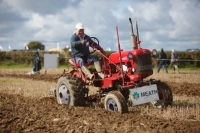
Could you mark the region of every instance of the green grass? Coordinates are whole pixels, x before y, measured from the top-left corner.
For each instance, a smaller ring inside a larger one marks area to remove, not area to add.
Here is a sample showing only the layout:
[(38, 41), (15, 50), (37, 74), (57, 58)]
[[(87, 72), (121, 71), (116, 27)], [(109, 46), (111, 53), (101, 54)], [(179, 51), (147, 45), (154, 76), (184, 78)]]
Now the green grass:
[(194, 67), (190, 67), (186, 68), (180, 68), (180, 70), (200, 70), (200, 68)]
[(12, 69), (19, 68), (30, 68), (31, 66), (32, 65), (20, 64), (15, 64), (11, 62), (5, 62), (7, 63), (0, 64), (0, 68), (14, 68)]
[[(17, 64), (10, 62), (4, 62), (6, 63), (1, 63), (0, 65), (0, 69), (3, 68), (9, 68), (13, 69), (20, 68), (33, 68), (33, 67), (32, 63), (31, 65), (21, 64)], [(179, 67), (179, 70), (200, 70), (200, 67), (190, 66), (192, 65), (188, 66), (190, 65), (183, 67)], [(64, 69), (62, 68), (67, 69), (71, 68), (71, 66), (69, 65), (59, 65), (59, 67), (58, 68)], [(170, 66), (168, 66), (168, 70), (172, 70), (174, 69)], [(158, 67), (154, 67), (153, 70), (157, 70)], [(94, 66), (89, 66), (90, 68), (94, 68)], [(41, 67), (44, 68), (44, 66)]]
[[(0, 65), (0, 69), (5, 68), (15, 69), (18, 68), (33, 68), (33, 65), (20, 64), (16, 64), (11, 62), (7, 62), (5, 63), (1, 63)], [(70, 66), (68, 65), (59, 65), (58, 69), (59, 68), (70, 68)], [(41, 67), (44, 68), (44, 66)]]

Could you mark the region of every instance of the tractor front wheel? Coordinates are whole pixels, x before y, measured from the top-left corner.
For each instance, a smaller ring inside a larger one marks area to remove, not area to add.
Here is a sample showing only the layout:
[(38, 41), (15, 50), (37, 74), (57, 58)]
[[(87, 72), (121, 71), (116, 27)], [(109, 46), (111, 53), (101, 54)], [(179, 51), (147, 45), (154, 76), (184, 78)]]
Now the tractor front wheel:
[(160, 82), (157, 84), (159, 99), (160, 100), (154, 101), (151, 102), (154, 107), (161, 108), (165, 108), (169, 106), (172, 106), (173, 98), (172, 92), (170, 87), (165, 83), (164, 82)]
[(117, 111), (119, 111), (121, 113), (128, 113), (128, 108), (127, 103), (124, 97), (120, 92), (116, 91), (112, 91), (108, 93), (105, 97), (104, 101), (104, 105), (105, 109), (112, 112)]

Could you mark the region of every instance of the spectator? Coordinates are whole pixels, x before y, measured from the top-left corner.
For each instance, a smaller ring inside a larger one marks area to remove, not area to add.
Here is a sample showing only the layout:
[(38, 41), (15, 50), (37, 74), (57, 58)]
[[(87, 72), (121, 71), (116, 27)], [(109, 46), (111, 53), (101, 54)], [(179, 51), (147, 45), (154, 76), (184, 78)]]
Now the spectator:
[(33, 63), (33, 67), (32, 71), (27, 73), (27, 75), (38, 74), (40, 74), (41, 64), (39, 53), (39, 49), (38, 51), (37, 49), (34, 55)]
[(175, 74), (176, 69), (179, 74), (178, 63), (179, 56), (177, 52), (177, 50), (176, 52), (173, 48), (171, 54), (171, 62), (173, 66), (174, 72)]
[(161, 67), (163, 66), (166, 71), (167, 74), (168, 72), (166, 64), (166, 60), (167, 56), (162, 47), (161, 50), (161, 51), (159, 55), (159, 64), (157, 72), (159, 73)]

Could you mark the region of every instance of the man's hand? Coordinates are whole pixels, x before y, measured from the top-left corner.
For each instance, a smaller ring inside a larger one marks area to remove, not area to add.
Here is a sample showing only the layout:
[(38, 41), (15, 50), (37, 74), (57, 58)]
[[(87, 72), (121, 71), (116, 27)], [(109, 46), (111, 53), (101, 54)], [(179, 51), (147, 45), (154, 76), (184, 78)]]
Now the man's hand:
[(82, 39), (80, 43), (82, 44), (85, 44), (87, 41), (85, 38), (83, 41)]

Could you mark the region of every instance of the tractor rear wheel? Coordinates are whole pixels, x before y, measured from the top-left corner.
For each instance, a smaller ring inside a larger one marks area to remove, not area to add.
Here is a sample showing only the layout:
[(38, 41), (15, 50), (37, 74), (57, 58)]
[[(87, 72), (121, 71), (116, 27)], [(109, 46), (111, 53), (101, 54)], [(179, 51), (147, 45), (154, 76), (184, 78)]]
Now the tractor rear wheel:
[(117, 111), (119, 111), (121, 113), (128, 113), (128, 106), (126, 101), (124, 97), (120, 92), (116, 91), (110, 91), (105, 97), (104, 101), (104, 105), (105, 109), (112, 112)]
[(171, 89), (167, 84), (163, 82), (159, 82), (157, 85), (159, 98), (161, 100), (153, 101), (151, 102), (154, 107), (161, 108), (165, 108), (169, 106), (172, 106), (173, 99), (173, 95)]
[(68, 75), (67, 78), (64, 76), (59, 78), (56, 87), (56, 92), (57, 102), (60, 104), (65, 104), (71, 106), (84, 106), (85, 102), (85, 95), (84, 91), (83, 82), (82, 83), (81, 79), (75, 78), (71, 75)]

